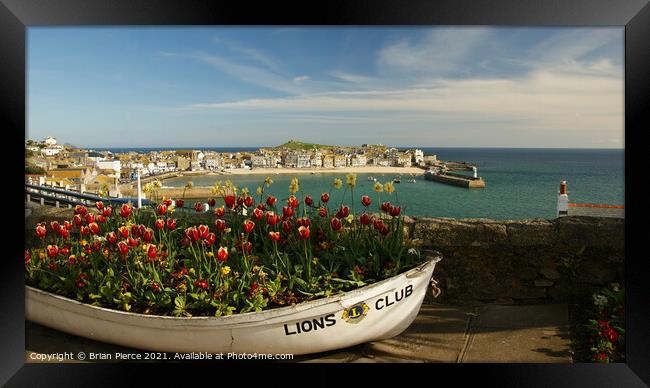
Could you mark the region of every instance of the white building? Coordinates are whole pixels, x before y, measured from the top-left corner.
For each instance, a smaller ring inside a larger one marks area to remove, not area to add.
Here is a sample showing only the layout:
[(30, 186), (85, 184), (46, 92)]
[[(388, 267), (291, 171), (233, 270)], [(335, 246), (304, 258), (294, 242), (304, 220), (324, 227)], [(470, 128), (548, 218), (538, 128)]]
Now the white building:
[(51, 156), (55, 155), (59, 153), (64, 149), (61, 145), (50, 145), (52, 146), (45, 147), (41, 149), (41, 154), (47, 156)]
[(116, 172), (116, 173), (120, 173), (121, 169), (121, 161), (119, 160), (100, 160), (98, 161), (97, 162), (97, 167), (102, 170), (112, 170)]
[(413, 153), (413, 161), (417, 164), (419, 164), (424, 161), (424, 155), (423, 151), (419, 149), (415, 149)]
[(53, 146), (57, 144), (57, 143), (56, 139), (50, 136), (47, 136), (43, 142), (46, 146)]
[(251, 159), (252, 167), (257, 168), (263, 168), (268, 167), (268, 158), (264, 156), (260, 155), (252, 155)]
[(297, 157), (296, 163), (296, 167), (299, 168), (306, 168), (310, 167), (311, 163), (311, 160), (309, 155), (305, 154), (299, 154)]
[(219, 169), (223, 166), (223, 161), (221, 157), (211, 156), (205, 158), (205, 168), (210, 170), (214, 170)]

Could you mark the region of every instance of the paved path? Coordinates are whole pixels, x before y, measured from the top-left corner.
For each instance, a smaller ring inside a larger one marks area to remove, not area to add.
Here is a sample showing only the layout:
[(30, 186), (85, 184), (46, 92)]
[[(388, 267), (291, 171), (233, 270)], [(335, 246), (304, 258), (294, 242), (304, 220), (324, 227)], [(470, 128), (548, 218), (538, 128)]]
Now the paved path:
[[(336, 351), (296, 357), (294, 361), (305, 362), (361, 363), (387, 362), (510, 363), (571, 363), (567, 305), (543, 305), (513, 306), (503, 305), (453, 306), (434, 304), (424, 304), (417, 318), (405, 332), (392, 339), (374, 342)], [(99, 353), (138, 353), (139, 351), (66, 334), (26, 321), (26, 362), (42, 362), (34, 359), (41, 354), (71, 352), (76, 355), (79, 351)], [(78, 362), (76, 359), (63, 362)]]

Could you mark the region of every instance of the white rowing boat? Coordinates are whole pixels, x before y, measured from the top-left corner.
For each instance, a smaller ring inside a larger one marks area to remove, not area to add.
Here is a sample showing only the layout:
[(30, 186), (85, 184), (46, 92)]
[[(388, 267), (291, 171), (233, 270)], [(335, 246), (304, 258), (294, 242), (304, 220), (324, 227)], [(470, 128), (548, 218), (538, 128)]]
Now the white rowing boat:
[(437, 256), (415, 268), (390, 278), (343, 294), (286, 307), (221, 317), (185, 317), (155, 316), (126, 312), (93, 306), (31, 287), (26, 285), (26, 319), (57, 330), (99, 341), (145, 350), (186, 353), (196, 352), (217, 353), (288, 353), (296, 355), (320, 352), (343, 348), (367, 342), (394, 337), (406, 329), (417, 316), (427, 290), (436, 264), (442, 257)]

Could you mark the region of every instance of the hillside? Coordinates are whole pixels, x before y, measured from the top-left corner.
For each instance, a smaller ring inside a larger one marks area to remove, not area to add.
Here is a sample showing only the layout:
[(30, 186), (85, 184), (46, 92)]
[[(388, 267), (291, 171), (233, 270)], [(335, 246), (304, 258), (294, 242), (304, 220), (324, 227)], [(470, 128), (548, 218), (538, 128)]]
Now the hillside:
[(289, 140), (289, 141), (281, 145), (274, 147), (276, 149), (283, 149), (283, 148), (295, 150), (310, 150), (314, 148), (325, 149), (335, 148), (336, 146), (307, 143), (302, 142), (295, 140)]

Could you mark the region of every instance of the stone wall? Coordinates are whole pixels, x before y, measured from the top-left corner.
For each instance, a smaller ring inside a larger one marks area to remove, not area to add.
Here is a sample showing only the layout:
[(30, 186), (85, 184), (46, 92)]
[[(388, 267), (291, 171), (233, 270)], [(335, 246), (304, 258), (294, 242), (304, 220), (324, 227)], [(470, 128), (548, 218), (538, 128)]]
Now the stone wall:
[[(423, 251), (436, 250), (443, 254), (443, 260), (437, 264), (434, 274), (442, 291), (436, 302), (445, 303), (472, 302), (477, 301), (513, 303), (522, 302), (566, 302), (577, 293), (587, 292), (612, 282), (624, 282), (624, 220), (611, 218), (577, 217), (564, 217), (551, 220), (498, 221), (482, 219), (474, 220), (461, 220), (441, 218), (427, 218), (407, 219), (408, 234), (412, 238), (421, 240)], [(34, 206), (32, 216), (26, 219), (26, 233), (31, 236), (37, 222), (71, 218), (73, 210)]]
[(437, 250), (443, 254), (443, 260), (437, 265), (434, 276), (439, 282), (442, 293), (436, 302), (447, 302), (477, 301), (514, 303), (519, 302), (566, 302), (572, 297), (613, 282), (623, 283), (624, 269), (624, 219), (584, 217), (564, 217), (551, 220), (497, 221), (481, 219), (477, 220), (460, 220), (439, 218), (410, 220), (408, 228), (412, 238), (421, 240), (424, 249)]

